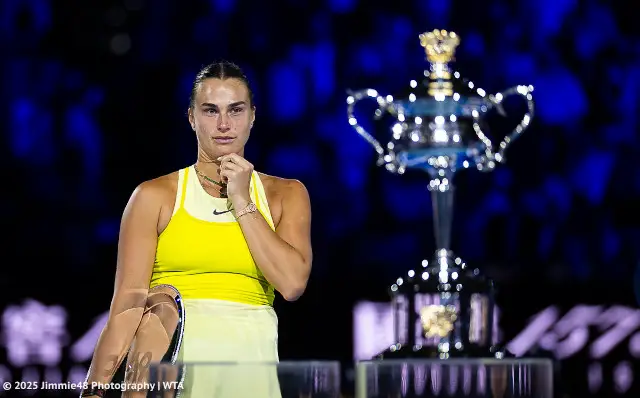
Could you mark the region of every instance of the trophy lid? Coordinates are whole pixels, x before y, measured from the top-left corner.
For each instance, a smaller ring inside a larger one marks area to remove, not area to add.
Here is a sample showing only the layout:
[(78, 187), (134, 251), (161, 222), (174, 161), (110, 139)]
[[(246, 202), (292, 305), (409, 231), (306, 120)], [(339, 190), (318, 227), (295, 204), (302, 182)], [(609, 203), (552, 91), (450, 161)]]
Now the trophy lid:
[(434, 64), (439, 63), (448, 63), (454, 59), (455, 51), (460, 42), (459, 36), (454, 32), (449, 32), (445, 30), (433, 30), (433, 31), (420, 34), (419, 37), (421, 46), (425, 49), (428, 61)]
[(424, 117), (442, 115), (470, 116), (474, 110), (479, 110), (485, 102), (481, 95), (474, 89), (474, 85), (463, 80), (457, 72), (452, 71), (449, 64), (455, 60), (455, 52), (460, 43), (460, 36), (455, 32), (437, 29), (419, 34), (420, 44), (424, 49), (429, 66), (424, 71), (424, 78), (420, 80), (416, 79), (410, 81), (409, 86), (393, 94), (394, 101), (389, 104), (388, 111), (395, 115), (400, 114), (407, 116), (419, 116)]
[(445, 30), (433, 30), (435, 31), (422, 33), (419, 37), (421, 46), (426, 50), (427, 58), (431, 65), (431, 69), (428, 77), (429, 81), (427, 86), (429, 95), (434, 97), (453, 96), (453, 85), (451, 82), (451, 73), (446, 65), (454, 59), (455, 51), (460, 42), (458, 35), (454, 32), (448, 32)]

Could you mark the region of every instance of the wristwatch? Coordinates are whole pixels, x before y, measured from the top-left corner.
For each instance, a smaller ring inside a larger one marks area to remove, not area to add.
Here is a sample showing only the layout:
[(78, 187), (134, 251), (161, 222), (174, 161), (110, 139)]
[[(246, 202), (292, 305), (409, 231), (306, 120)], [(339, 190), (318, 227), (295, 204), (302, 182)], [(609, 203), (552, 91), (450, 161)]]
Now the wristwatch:
[(89, 387), (85, 389), (81, 393), (80, 397), (91, 397), (95, 396), (100, 397), (104, 397), (106, 394), (106, 388)]
[(255, 212), (258, 210), (256, 206), (253, 202), (249, 202), (249, 203), (247, 206), (236, 213), (236, 219), (238, 219), (242, 216), (246, 214)]

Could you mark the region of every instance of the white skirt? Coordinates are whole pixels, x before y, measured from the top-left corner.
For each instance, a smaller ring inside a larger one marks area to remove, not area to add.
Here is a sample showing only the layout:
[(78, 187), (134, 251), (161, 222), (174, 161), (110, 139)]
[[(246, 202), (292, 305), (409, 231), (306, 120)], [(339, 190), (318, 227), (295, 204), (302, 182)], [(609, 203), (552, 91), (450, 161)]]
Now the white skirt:
[[(183, 340), (177, 361), (187, 363), (180, 398), (238, 398), (242, 397), (261, 398), (281, 398), (280, 390), (275, 363), (279, 361), (277, 344), (278, 336), (278, 321), (276, 313), (271, 306), (258, 306), (211, 299), (184, 300), (185, 314), (185, 326)], [(216, 364), (221, 362), (238, 362), (247, 364)], [(272, 364), (259, 365), (264, 362)]]

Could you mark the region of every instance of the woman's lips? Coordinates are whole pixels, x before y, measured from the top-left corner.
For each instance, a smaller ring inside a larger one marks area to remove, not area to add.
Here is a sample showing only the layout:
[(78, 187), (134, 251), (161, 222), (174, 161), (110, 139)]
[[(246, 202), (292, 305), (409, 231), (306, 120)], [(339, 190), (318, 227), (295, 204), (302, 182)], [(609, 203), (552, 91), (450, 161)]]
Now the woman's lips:
[(214, 137), (213, 140), (218, 144), (223, 145), (232, 143), (235, 139), (234, 137)]

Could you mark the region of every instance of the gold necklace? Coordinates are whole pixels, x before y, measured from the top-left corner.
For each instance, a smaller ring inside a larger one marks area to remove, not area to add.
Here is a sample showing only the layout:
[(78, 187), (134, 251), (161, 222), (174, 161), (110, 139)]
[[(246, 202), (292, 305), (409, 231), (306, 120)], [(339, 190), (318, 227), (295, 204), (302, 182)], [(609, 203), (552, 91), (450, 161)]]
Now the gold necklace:
[(198, 170), (197, 166), (194, 163), (194, 169), (198, 175), (204, 179), (205, 180), (216, 185), (216, 186), (220, 187), (219, 192), (222, 198), (227, 198), (227, 185), (223, 183), (217, 181), (207, 176)]

